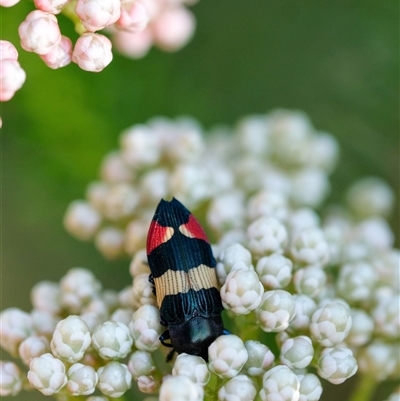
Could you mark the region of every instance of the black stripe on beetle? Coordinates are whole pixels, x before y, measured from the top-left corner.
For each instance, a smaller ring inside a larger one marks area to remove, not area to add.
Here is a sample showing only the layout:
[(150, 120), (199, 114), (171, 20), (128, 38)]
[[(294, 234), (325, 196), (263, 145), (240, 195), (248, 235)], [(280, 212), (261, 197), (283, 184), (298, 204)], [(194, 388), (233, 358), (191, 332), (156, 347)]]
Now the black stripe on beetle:
[(174, 348), (169, 356), (171, 360), (174, 351), (200, 356), (208, 360), (208, 347), (217, 337), (224, 333), (221, 315), (223, 308), (218, 287), (215, 269), (216, 262), (206, 235), (201, 226), (190, 212), (178, 201), (174, 198), (170, 201), (161, 200), (157, 208), (148, 232), (147, 243), (147, 254), (151, 275), (150, 279), (154, 283), (156, 296), (161, 318), (161, 324), (169, 327), (160, 337), (161, 344)]

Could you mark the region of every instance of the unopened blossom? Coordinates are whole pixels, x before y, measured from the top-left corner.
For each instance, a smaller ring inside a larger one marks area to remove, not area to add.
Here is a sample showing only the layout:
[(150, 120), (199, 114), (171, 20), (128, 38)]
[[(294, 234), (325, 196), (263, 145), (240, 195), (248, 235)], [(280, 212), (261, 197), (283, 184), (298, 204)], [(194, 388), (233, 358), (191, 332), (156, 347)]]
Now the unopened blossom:
[(248, 216), (250, 220), (254, 220), (263, 217), (273, 217), (281, 221), (285, 221), (289, 212), (288, 201), (287, 197), (284, 193), (272, 190), (262, 190), (251, 197), (248, 202)]
[(130, 275), (134, 278), (142, 274), (145, 274), (150, 275), (150, 271), (149, 266), (147, 260), (147, 254), (145, 249), (140, 249), (135, 253), (129, 266), (129, 271)]
[(248, 358), (248, 354), (243, 342), (240, 338), (235, 335), (230, 334), (228, 335), (223, 335), (219, 337), (209, 346), (208, 351), (209, 362), (208, 366), (210, 371), (216, 374), (221, 378), (231, 378), (237, 375), (242, 369)]
[(352, 320), (350, 310), (344, 303), (338, 302), (329, 302), (315, 311), (311, 318), (310, 330), (313, 338), (321, 345), (327, 347), (331, 347), (340, 343), (347, 337), (352, 325)]
[(283, 253), (288, 242), (288, 234), (285, 226), (274, 217), (260, 217), (250, 224), (247, 230), (248, 245), (249, 249), (257, 255), (262, 256), (275, 253)]
[(31, 316), (27, 313), (17, 308), (8, 308), (0, 312), (0, 329), (1, 347), (12, 355), (17, 355), (19, 346), (21, 342), (32, 334), (33, 334), (32, 321)]
[(18, 59), (18, 52), (14, 45), (10, 42), (6, 40), (0, 40), (0, 59), (3, 60), (5, 59), (16, 60)]
[(91, 340), (89, 328), (85, 322), (78, 316), (74, 315), (70, 315), (58, 323), (54, 332), (50, 345), (53, 355), (67, 362), (72, 363), (76, 362), (83, 358), (85, 352), (91, 344)]
[(222, 287), (220, 292), (223, 305), (225, 309), (230, 310), (236, 314), (247, 314), (258, 307), (260, 305), (262, 296), (264, 292), (263, 286), (259, 280), (257, 274), (251, 270), (237, 270), (228, 274), (225, 283)]
[(97, 372), (98, 376), (98, 387), (102, 393), (108, 396), (113, 398), (117, 398), (124, 394), (131, 386), (132, 376), (128, 369), (127, 365), (114, 361), (104, 366), (100, 367)]
[(280, 254), (275, 254), (275, 253), (268, 256), (261, 257), (257, 263), (256, 267), (256, 271), (259, 277), (261, 282), (266, 289), (273, 289), (284, 288), (290, 283), (292, 276), (293, 263), (291, 260)]
[(353, 355), (351, 350), (347, 348), (326, 348), (322, 353), (317, 363), (317, 370), (319, 375), (333, 384), (340, 384), (355, 374), (357, 370), (357, 362)]
[(54, 314), (56, 314), (60, 312), (62, 308), (61, 305), (61, 295), (60, 291), (59, 284), (55, 282), (45, 281), (41, 281), (33, 286), (31, 290), (30, 296), (31, 302), (35, 309), (45, 311)]
[(400, 330), (400, 295), (396, 294), (381, 298), (375, 308), (373, 309), (372, 314), (375, 324), (375, 331), (385, 337), (394, 339), (398, 337)]
[(257, 393), (257, 391), (255, 383), (252, 379), (245, 375), (237, 375), (228, 381), (219, 389), (218, 394), (218, 399), (221, 401), (250, 401), (254, 400)]
[(30, 369), (28, 372), (27, 377), (31, 385), (41, 392), (43, 394), (47, 396), (53, 395), (61, 390), (67, 384), (67, 378), (64, 364), (58, 359), (49, 353), (47, 353), (33, 359), (30, 364)]
[(128, 368), (132, 375), (135, 380), (138, 380), (138, 376), (148, 376), (152, 374), (156, 368), (151, 352), (137, 350), (130, 355), (128, 364)]
[(374, 328), (374, 322), (371, 316), (365, 311), (361, 309), (357, 309), (351, 308), (352, 326), (348, 335), (346, 338), (346, 342), (349, 346), (356, 347), (360, 347), (364, 345), (369, 342), (372, 336)]
[(197, 384), (192, 381), (186, 376), (170, 376), (164, 380), (160, 387), (159, 400), (162, 401), (201, 401), (203, 398), (203, 391), (200, 385)]
[(294, 294), (293, 296), (295, 303), (295, 315), (294, 319), (290, 322), (289, 327), (297, 330), (308, 329), (309, 325), (310, 325), (311, 317), (317, 308), (316, 302), (310, 297), (306, 295), (302, 294)]
[(24, 50), (42, 55), (49, 53), (53, 47), (59, 44), (61, 40), (61, 35), (57, 20), (57, 18), (52, 14), (39, 10), (34, 10), (28, 14), (25, 20), (20, 25), (18, 29), (21, 45)]
[(72, 56), (72, 61), (80, 66), (80, 68), (86, 71), (95, 72), (100, 72), (111, 62), (113, 57), (111, 50), (112, 45), (110, 41), (106, 36), (99, 34), (87, 32), (80, 36), (75, 44)]
[(289, 233), (293, 236), (297, 232), (315, 227), (319, 227), (320, 223), (320, 218), (317, 213), (317, 212), (310, 208), (306, 207), (302, 207), (295, 210), (291, 211), (288, 217), (286, 224), (289, 230)]
[(289, 292), (282, 290), (265, 291), (260, 305), (256, 312), (257, 314), (258, 322), (262, 330), (268, 332), (279, 332), (285, 330), (289, 325), (290, 321), (294, 318), (295, 312), (295, 304), (293, 296)]
[(321, 383), (319, 379), (316, 375), (311, 373), (309, 373), (302, 375), (298, 375), (300, 382), (300, 390), (299, 388), (300, 396), (299, 401), (319, 401), (322, 394), (323, 390)]
[(146, 242), (147, 235), (151, 220), (150, 216), (133, 219), (126, 227), (125, 236), (124, 246), (125, 252), (129, 255), (133, 255), (137, 251), (143, 248)]
[(388, 222), (382, 217), (375, 217), (366, 219), (356, 225), (350, 233), (351, 239), (353, 240), (362, 242), (366, 244), (370, 247), (379, 251), (383, 251), (390, 250), (393, 246), (395, 237)]
[(103, 201), (102, 210), (107, 219), (112, 220), (118, 220), (129, 217), (131, 215), (132, 215), (139, 201), (139, 194), (132, 185), (122, 182), (111, 185), (105, 194)]
[(136, 33), (144, 30), (149, 22), (149, 16), (146, 8), (144, 4), (139, 0), (121, 0), (121, 13), (120, 18), (116, 21), (115, 25), (119, 28), (127, 30)]
[(322, 292), (325, 287), (327, 280), (327, 275), (324, 270), (319, 267), (311, 266), (306, 267), (298, 269), (294, 275), (293, 280), (297, 293), (306, 295), (312, 298), (318, 297)]
[(16, 91), (20, 89), (24, 83), (26, 78), (26, 73), (21, 67), (17, 60), (9, 59), (0, 59), (0, 101), (7, 101), (11, 99), (14, 95)]
[(68, 381), (66, 387), (71, 394), (75, 396), (92, 394), (95, 390), (98, 380), (98, 376), (94, 368), (90, 366), (79, 363), (75, 363), (69, 368), (67, 373)]
[(67, 37), (62, 35), (60, 43), (52, 48), (49, 52), (39, 57), (45, 62), (47, 66), (53, 69), (56, 69), (64, 67), (69, 64), (72, 60), (72, 44), (71, 40)]
[(339, 144), (334, 136), (325, 132), (318, 132), (318, 134), (313, 137), (311, 142), (307, 161), (308, 165), (318, 168), (329, 173), (333, 171), (336, 166), (339, 156)]
[(281, 401), (298, 401), (300, 394), (299, 395), (300, 382), (297, 376), (286, 366), (279, 365), (265, 372), (263, 379), (263, 386), (259, 393), (261, 400), (266, 401), (274, 400)]
[(178, 355), (175, 361), (174, 366), (171, 373), (175, 376), (186, 376), (194, 382), (200, 385), (205, 386), (210, 379), (210, 373), (208, 369), (207, 365), (203, 358), (193, 355), (183, 353)]
[(0, 6), (5, 7), (11, 7), (18, 3), (21, 0), (0, 0)]
[(35, 7), (40, 10), (53, 14), (57, 14), (60, 13), (63, 8), (68, 2), (70, 0), (34, 0)]
[(121, 2), (118, 0), (78, 0), (76, 4), (76, 13), (82, 22), (87, 31), (95, 32), (115, 23), (120, 18), (121, 12)]
[(125, 324), (110, 320), (104, 322), (95, 329), (92, 336), (92, 345), (103, 359), (122, 359), (127, 356), (131, 349), (133, 341), (130, 335), (128, 327)]
[(169, 191), (168, 186), (169, 174), (167, 170), (163, 168), (159, 168), (147, 172), (142, 176), (141, 189), (141, 195), (142, 199), (152, 203), (158, 202), (162, 198), (167, 197)]
[(99, 230), (95, 237), (95, 244), (97, 248), (105, 258), (112, 260), (117, 258), (124, 254), (124, 243), (125, 239), (124, 236), (124, 232), (118, 228), (113, 226), (108, 226)]
[(120, 53), (127, 57), (134, 59), (138, 59), (146, 56), (150, 49), (153, 43), (153, 35), (150, 29), (146, 27), (146, 29), (140, 32), (132, 32), (119, 30), (113, 34), (112, 41), (115, 48)]
[(30, 363), (34, 358), (50, 352), (50, 347), (48, 339), (46, 337), (40, 336), (32, 335), (23, 340), (19, 346), (18, 351), (19, 355), (21, 359), (25, 365), (29, 366)]
[(235, 131), (240, 147), (252, 154), (261, 155), (265, 153), (269, 146), (269, 130), (268, 119), (265, 115), (261, 114), (259, 115), (251, 115), (241, 118), (238, 122)]
[(306, 336), (299, 336), (297, 337), (289, 338), (283, 342), (281, 346), (280, 357), (281, 362), (285, 365), (292, 369), (301, 369), (307, 367), (311, 362), (314, 355), (314, 349), (312, 344), (312, 340)]
[(16, 364), (12, 362), (6, 361), (0, 361), (0, 396), (4, 397), (7, 396), (14, 396), (18, 394), (22, 388), (23, 380), (22, 374), (20, 370)]
[(134, 174), (132, 170), (127, 165), (123, 160), (119, 152), (115, 151), (110, 152), (103, 158), (100, 169), (100, 176), (102, 180), (108, 183), (112, 183), (129, 182), (133, 179)]
[(154, 285), (149, 282), (149, 273), (144, 273), (135, 277), (133, 281), (132, 291), (133, 301), (134, 308), (137, 309), (141, 306), (145, 304), (156, 305), (156, 299), (154, 293)]
[(159, 379), (151, 375), (145, 376), (147, 375), (142, 375), (137, 378), (137, 382), (138, 388), (142, 393), (151, 394), (155, 393), (159, 390), (160, 384)]
[(159, 346), (159, 337), (164, 330), (160, 323), (159, 324), (160, 318), (158, 307), (151, 305), (142, 305), (133, 315), (132, 320), (129, 326), (130, 332), (135, 343), (136, 348), (140, 350), (151, 352), (155, 351)]
[(248, 358), (244, 366), (243, 370), (247, 372), (248, 375), (253, 376), (260, 376), (264, 374), (267, 369), (271, 366), (274, 361), (275, 357), (274, 355), (268, 347), (258, 341), (249, 340), (244, 343), (246, 349), (248, 353)]

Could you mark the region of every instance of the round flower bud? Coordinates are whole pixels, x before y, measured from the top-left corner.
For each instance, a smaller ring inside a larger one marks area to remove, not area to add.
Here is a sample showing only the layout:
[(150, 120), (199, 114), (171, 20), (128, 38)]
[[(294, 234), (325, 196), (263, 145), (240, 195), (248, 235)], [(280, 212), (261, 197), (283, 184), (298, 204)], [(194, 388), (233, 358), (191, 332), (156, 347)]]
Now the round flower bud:
[(290, 321), (294, 318), (295, 312), (295, 303), (293, 297), (289, 292), (282, 290), (266, 291), (262, 298), (261, 304), (257, 310), (257, 314), (258, 322), (262, 330), (266, 332), (279, 332), (285, 330), (289, 325)]
[(143, 393), (152, 394), (158, 391), (158, 390), (160, 386), (159, 380), (153, 376), (149, 375), (149, 376), (142, 375), (137, 378), (137, 383), (139, 391)]
[(283, 253), (288, 241), (288, 234), (285, 226), (273, 217), (260, 217), (251, 223), (247, 230), (248, 246), (251, 251), (260, 256), (275, 253)]
[(119, 28), (127, 30), (131, 32), (139, 32), (145, 29), (149, 22), (149, 16), (147, 11), (146, 6), (139, 1), (133, 0), (121, 0), (121, 14), (118, 20), (115, 25)]
[(134, 278), (133, 282), (132, 291), (133, 303), (134, 309), (138, 309), (141, 306), (145, 304), (156, 305), (156, 299), (153, 288), (155, 286), (149, 282), (149, 273), (144, 273), (139, 275)]
[(268, 120), (265, 115), (261, 114), (262, 115), (251, 115), (240, 119), (235, 128), (235, 133), (240, 145), (240, 147), (251, 154), (260, 155), (264, 154), (268, 150), (269, 132)]
[(15, 92), (21, 88), (24, 83), (26, 79), (26, 73), (21, 67), (17, 60), (9, 59), (1, 59), (0, 82), (0, 101), (4, 102), (10, 100), (14, 96)]
[(112, 260), (117, 258), (124, 254), (124, 245), (125, 239), (124, 232), (118, 228), (111, 226), (109, 226), (102, 229), (98, 232), (96, 236), (95, 241), (96, 246), (101, 253), (108, 259)]
[(229, 309), (236, 314), (247, 314), (258, 307), (260, 305), (262, 296), (264, 291), (263, 287), (258, 278), (257, 274), (251, 270), (237, 270), (230, 273), (227, 277), (225, 283), (222, 287), (220, 292), (223, 305), (225, 309)]
[(289, 232), (292, 236), (296, 233), (306, 229), (315, 228), (319, 227), (320, 223), (320, 219), (317, 213), (313, 209), (304, 207), (292, 211), (288, 218), (287, 225), (289, 229)]
[(173, 376), (186, 376), (194, 382), (200, 385), (205, 386), (208, 382), (210, 378), (210, 373), (207, 367), (207, 365), (203, 358), (198, 356), (190, 355), (183, 353), (178, 355), (175, 361), (172, 371)]
[(151, 305), (142, 305), (133, 315), (132, 320), (129, 325), (130, 332), (135, 342), (135, 346), (140, 350), (151, 352), (155, 351), (160, 346), (159, 337), (163, 331), (163, 328), (159, 322), (160, 318), (158, 307)]
[(114, 24), (120, 17), (121, 13), (121, 3), (117, 0), (79, 0), (76, 4), (76, 13), (81, 20), (86, 30), (93, 32), (105, 28), (106, 26)]
[(129, 58), (136, 59), (146, 56), (150, 49), (153, 43), (153, 36), (151, 31), (148, 27), (142, 31), (134, 33), (129, 31), (125, 31), (119, 30), (113, 33), (112, 41), (115, 48), (122, 54)]
[(316, 310), (312, 316), (310, 327), (310, 330), (313, 338), (321, 345), (325, 347), (331, 347), (342, 342), (347, 337), (352, 325), (350, 310), (345, 304), (338, 302), (330, 302)]
[(286, 287), (291, 281), (292, 275), (293, 264), (291, 260), (279, 254), (271, 254), (273, 255), (263, 257), (258, 260), (256, 267), (256, 271), (265, 289), (277, 289)]
[(168, 197), (168, 193), (169, 191), (168, 186), (169, 172), (163, 168), (153, 169), (145, 173), (142, 178), (140, 188), (141, 197), (147, 201), (153, 203), (158, 202), (162, 198)]
[(215, 340), (208, 348), (209, 363), (208, 365), (210, 371), (216, 374), (221, 378), (231, 378), (237, 375), (242, 369), (248, 358), (248, 354), (243, 342), (240, 338), (235, 335), (222, 335)]
[(321, 294), (325, 287), (327, 280), (327, 276), (324, 270), (319, 267), (311, 266), (307, 266), (309, 267), (299, 269), (295, 272), (293, 280), (297, 293), (306, 295), (312, 298), (316, 298)]
[(394, 339), (398, 338), (400, 330), (400, 322), (399, 318), (400, 314), (400, 296), (397, 294), (385, 297), (384, 297), (378, 301), (378, 303), (374, 309), (373, 308), (372, 314), (375, 324), (375, 331), (380, 334), (386, 337)]
[(282, 363), (292, 369), (301, 369), (307, 367), (311, 362), (314, 355), (314, 350), (311, 339), (306, 336), (297, 336), (299, 337), (289, 338), (284, 341), (281, 347), (280, 359)]
[(31, 302), (34, 308), (38, 310), (45, 311), (53, 314), (57, 314), (62, 310), (60, 299), (60, 289), (58, 283), (46, 281), (42, 281), (34, 285), (32, 289), (30, 294)]
[(113, 398), (117, 398), (123, 395), (131, 386), (132, 377), (129, 371), (127, 366), (118, 362), (113, 361), (104, 366), (99, 368), (97, 372), (98, 376), (98, 387), (102, 393), (108, 396)]
[(66, 386), (68, 390), (73, 396), (86, 395), (92, 394), (95, 390), (98, 381), (98, 377), (96, 372), (94, 368), (90, 366), (84, 365), (80, 363), (74, 363), (69, 369), (67, 374), (68, 378), (68, 381)]
[(309, 373), (304, 375), (299, 375), (300, 383), (300, 396), (299, 401), (319, 401), (322, 394), (323, 390), (321, 383), (318, 377), (313, 374)]
[(244, 366), (244, 371), (246, 371), (248, 375), (253, 376), (261, 376), (271, 366), (275, 359), (274, 355), (269, 348), (265, 345), (257, 341), (249, 340), (244, 343), (246, 349), (248, 353), (248, 359)]
[(50, 350), (49, 342), (46, 337), (33, 335), (28, 337), (20, 343), (18, 351), (19, 351), (19, 355), (21, 359), (25, 365), (29, 366), (30, 362), (36, 357), (40, 356), (45, 353), (48, 353)]
[(32, 386), (39, 390), (43, 395), (50, 396), (58, 392), (67, 384), (67, 377), (65, 373), (65, 366), (60, 360), (53, 357), (49, 352), (33, 359), (30, 364), (30, 369), (27, 374), (27, 377)]
[(145, 274), (149, 275), (150, 271), (149, 266), (147, 260), (147, 254), (145, 249), (141, 249), (137, 251), (136, 251), (132, 260), (130, 264), (129, 269), (130, 275), (134, 278), (139, 275), (141, 274)]
[(22, 389), (23, 379), (21, 371), (15, 363), (7, 361), (0, 361), (0, 396), (4, 397), (7, 396), (14, 396), (18, 394)]
[(40, 10), (53, 14), (57, 14), (61, 12), (62, 8), (65, 6), (68, 1), (69, 0), (34, 0), (35, 7)]
[(383, 218), (379, 217), (375, 217), (363, 221), (356, 225), (350, 234), (353, 239), (362, 242), (366, 244), (372, 248), (380, 251), (384, 251), (389, 250), (393, 247), (394, 241), (394, 235), (388, 222)]
[(94, 331), (92, 337), (92, 344), (102, 359), (122, 359), (127, 356), (131, 349), (133, 341), (130, 335), (128, 327), (122, 323), (109, 320), (98, 326)]
[(133, 313), (133, 309), (129, 308), (119, 308), (114, 311), (110, 317), (110, 321), (111, 320), (125, 324), (127, 326), (129, 326), (129, 324), (132, 318)]
[(310, 324), (312, 314), (314, 313), (317, 308), (317, 306), (314, 300), (308, 296), (303, 294), (294, 294), (293, 296), (295, 303), (295, 318), (291, 321), (289, 326), (295, 330), (299, 330), (308, 329)]
[(360, 347), (364, 345), (370, 341), (374, 328), (374, 322), (370, 315), (363, 310), (359, 309), (355, 309), (351, 309), (352, 322), (352, 326), (348, 335), (346, 338), (346, 342), (349, 346), (356, 347)]
[(123, 182), (121, 183), (117, 183), (112, 185), (107, 192), (103, 201), (103, 210), (104, 214), (108, 219), (113, 221), (123, 219), (133, 214), (137, 205), (139, 201), (139, 195), (136, 189), (131, 185), (127, 183)]
[(259, 394), (262, 401), (267, 401), (275, 399), (285, 401), (299, 401), (299, 393), (300, 383), (299, 379), (288, 367), (280, 365), (268, 370), (263, 377), (263, 387), (260, 391)]
[(72, 41), (67, 37), (62, 35), (60, 43), (52, 48), (49, 52), (44, 55), (39, 56), (45, 63), (49, 68), (56, 69), (61, 68), (67, 66), (72, 60)]
[(74, 363), (82, 359), (85, 352), (91, 343), (91, 339), (89, 329), (86, 323), (78, 316), (72, 315), (60, 321), (57, 325), (52, 338), (50, 345), (53, 355), (69, 363)]
[[(6, 40), (0, 40), (0, 59), (3, 60), (7, 59), (12, 60), (17, 60), (18, 58), (18, 52), (14, 45), (10, 42)], [(0, 3), (1, 6), (5, 7), (1, 2)]]
[(60, 319), (60, 317), (45, 311), (33, 309), (31, 312), (32, 324), (33, 330), (37, 335), (41, 335), (47, 337), (45, 338), (50, 338), (52, 335), (56, 326)]
[(351, 350), (347, 348), (327, 348), (322, 353), (317, 363), (317, 370), (319, 375), (333, 384), (340, 384), (355, 374), (357, 370), (357, 362), (353, 355)]
[(32, 334), (33, 331), (32, 326), (32, 320), (29, 314), (17, 308), (8, 308), (0, 312), (0, 329), (1, 347), (15, 357), (18, 352), (18, 348), (21, 342)]
[(269, 190), (263, 190), (249, 199), (247, 210), (248, 208), (248, 218), (252, 221), (261, 217), (272, 217), (280, 221), (284, 221), (286, 218), (289, 210), (287, 197), (284, 194), (277, 191)]
[(218, 394), (218, 399), (221, 401), (249, 401), (254, 400), (257, 393), (256, 386), (252, 379), (245, 375), (239, 375), (234, 377), (228, 381), (219, 389)]
[(200, 386), (192, 381), (186, 376), (173, 376), (165, 379), (161, 385), (160, 390), (159, 401), (199, 401), (203, 400), (203, 392), (201, 386)]
[(129, 182), (133, 180), (134, 175), (132, 170), (127, 165), (123, 160), (120, 152), (116, 151), (117, 152), (111, 152), (106, 155), (102, 161), (100, 175), (102, 180), (112, 184), (112, 183)]
[(144, 351), (134, 351), (130, 356), (128, 364), (128, 368), (132, 375), (135, 380), (138, 380), (138, 376), (149, 376), (153, 373), (156, 368), (155, 364), (152, 357), (151, 353)]

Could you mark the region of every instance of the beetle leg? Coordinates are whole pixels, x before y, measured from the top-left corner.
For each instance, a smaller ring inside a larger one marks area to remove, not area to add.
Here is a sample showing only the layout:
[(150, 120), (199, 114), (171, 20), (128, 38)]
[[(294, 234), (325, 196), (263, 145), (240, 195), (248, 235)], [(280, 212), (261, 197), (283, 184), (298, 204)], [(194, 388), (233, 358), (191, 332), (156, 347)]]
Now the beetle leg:
[(152, 274), (150, 274), (148, 280), (152, 285), (153, 286), (152, 289), (153, 294), (156, 296), (156, 292), (155, 287), (154, 279)]
[(172, 349), (167, 356), (166, 361), (169, 362), (172, 360), (175, 352), (175, 349)]
[(159, 338), (160, 342), (165, 346), (168, 347), (173, 348), (173, 345), (169, 342), (165, 342), (165, 340), (170, 340), (169, 330), (164, 331)]

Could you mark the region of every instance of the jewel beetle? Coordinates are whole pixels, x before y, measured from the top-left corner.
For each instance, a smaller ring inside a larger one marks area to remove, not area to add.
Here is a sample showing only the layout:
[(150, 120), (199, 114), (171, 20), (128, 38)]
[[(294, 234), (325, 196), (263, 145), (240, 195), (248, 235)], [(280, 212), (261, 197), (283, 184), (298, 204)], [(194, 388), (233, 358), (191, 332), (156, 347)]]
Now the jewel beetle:
[(185, 206), (174, 198), (170, 201), (161, 200), (157, 207), (148, 232), (147, 243), (147, 256), (151, 273), (149, 279), (154, 286), (158, 306), (160, 310), (160, 323), (168, 327), (160, 337), (160, 342), (164, 345), (173, 349), (166, 359), (171, 360), (174, 352), (202, 356), (207, 362), (209, 345), (219, 336), (226, 333), (224, 329), (221, 314), (223, 309), (215, 269), (216, 263), (210, 244), (204, 231), (199, 223)]

